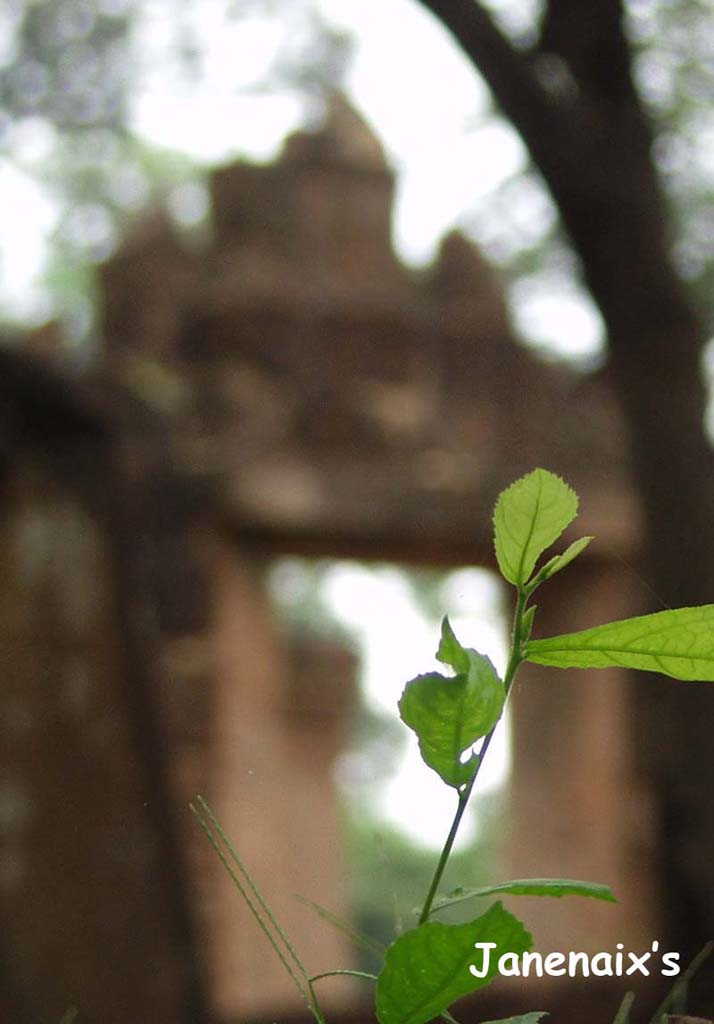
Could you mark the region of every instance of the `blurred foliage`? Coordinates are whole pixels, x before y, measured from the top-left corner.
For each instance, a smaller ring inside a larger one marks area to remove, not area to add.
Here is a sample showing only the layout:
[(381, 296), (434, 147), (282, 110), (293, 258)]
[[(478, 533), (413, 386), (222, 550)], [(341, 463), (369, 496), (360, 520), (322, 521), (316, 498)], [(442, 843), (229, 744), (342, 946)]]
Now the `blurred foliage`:
[[(398, 932), (414, 925), (419, 909), (414, 901), (427, 892), (435, 868), (438, 852), (416, 845), (403, 835), (371, 820), (367, 811), (352, 815), (348, 831), (348, 854), (351, 864), (350, 874), (355, 924), (361, 932), (385, 944), (390, 942)], [(478, 823), (477, 837), (468, 845), (455, 851), (449, 860), (440, 891), (446, 893), (458, 885), (475, 886), (499, 880), (499, 849), (495, 837), (504, 835), (505, 811), (502, 800), (496, 795), (489, 794), (479, 797), (475, 805)], [(481, 911), (478, 905), (485, 901), (470, 901), (444, 911), (437, 916), (440, 921), (456, 923), (471, 919)], [(374, 971), (381, 965), (369, 951), (358, 949), (362, 970)], [(415, 801), (415, 816), (419, 812)]]
[(396, 708), (393, 716), (387, 715), (360, 702), (351, 725), (346, 759), (348, 766), (347, 771), (353, 782), (357, 782), (356, 790), (358, 794), (368, 787), (381, 784), (395, 774), (405, 751), (409, 736), (406, 728), (398, 717)]
[[(674, 263), (710, 329), (714, 332), (714, 304), (710, 301), (714, 283), (714, 252), (710, 243), (714, 229), (714, 110), (710, 101), (714, 91), (714, 11), (709, 0), (624, 0), (627, 33), (631, 43), (633, 75), (651, 121), (654, 141), (652, 155), (670, 204)], [(531, 168), (503, 183), (495, 192), (464, 215), (463, 224), (512, 281), (541, 277), (554, 289), (578, 274), (578, 259), (564, 235), (555, 208), (537, 172)], [(487, 5), (516, 44), (537, 53), (537, 25), (544, 4), (509, 0), (490, 0)]]
[[(49, 312), (74, 318), (70, 334), (87, 336), (94, 301), (92, 265), (112, 252), (127, 218), (154, 202), (175, 213), (174, 190), (189, 182), (200, 182), (205, 169), (197, 162), (156, 148), (132, 134), (132, 108), (149, 74), (171, 77), (188, 92), (208, 79), (211, 56), (199, 28), (208, 12), (199, 0), (15, 0), (0, 3), (0, 156), (36, 183), (58, 211), (44, 286), (52, 301)], [(652, 118), (655, 138), (653, 153), (672, 204), (675, 264), (714, 325), (709, 298), (714, 281), (714, 259), (710, 241), (714, 225), (714, 116), (710, 102), (714, 89), (714, 37), (711, 5), (703, 0), (628, 0), (625, 4), (636, 79)], [(256, 95), (291, 93), (300, 96), (305, 121), (317, 116), (325, 91), (343, 82), (351, 51), (350, 39), (321, 18), (312, 0), (219, 0), (210, 7), (221, 12), (226, 24), (264, 19), (276, 28), (275, 45), (262, 70), (247, 82), (236, 67), (234, 90)], [(526, 168), (462, 216), (462, 224), (512, 280), (522, 282), (521, 302), (530, 284), (555, 295), (577, 276), (578, 261), (562, 234), (555, 210), (536, 172)], [(487, 5), (523, 51), (536, 46), (543, 4), (535, 0), (488, 0)], [(167, 67), (147, 66), (146, 22), (159, 11), (166, 27), (161, 53)]]
[(333, 607), (325, 595), (324, 587), (325, 575), (335, 563), (333, 559), (307, 559), (300, 557), (286, 557), (272, 562), (266, 573), (266, 584), (279, 620), (287, 635), (300, 636), (315, 634), (325, 639), (343, 641), (347, 647), (354, 647), (354, 642), (349, 632), (337, 616)]
[(714, 232), (714, 112), (711, 101), (714, 94), (714, 11), (709, 0), (630, 0), (628, 7), (628, 25), (633, 47), (635, 77), (653, 122), (655, 137), (653, 155), (673, 206), (675, 238), (674, 259), (681, 276), (692, 285), (693, 294), (707, 320), (710, 329), (714, 331), (714, 308), (711, 297), (714, 280), (714, 254), (711, 243)]
[(0, 69), (0, 115), (5, 123), (28, 117), (42, 117), (59, 131), (76, 132), (99, 128), (122, 131), (126, 116), (126, 103), (130, 56), (129, 29), (136, 7), (134, 0), (33, 0), (5, 0), (2, 9), (3, 37), (3, 65)]
[[(148, 143), (133, 132), (132, 109), (148, 75), (162, 73), (185, 90), (198, 87), (209, 71), (205, 41), (197, 30), (205, 9), (200, 0), (156, 0), (151, 5), (141, 0), (0, 0), (0, 166), (10, 166), (33, 184), (55, 213), (43, 286), (49, 302), (46, 314), (63, 317), (69, 336), (81, 341), (89, 333), (96, 296), (94, 265), (111, 254), (128, 219), (151, 205), (164, 206), (181, 228), (201, 220), (201, 203), (192, 217), (182, 206), (180, 189), (188, 183), (201, 184), (206, 170), (199, 161)], [(272, 18), (281, 28), (273, 57), (253, 82), (244, 83), (237, 68), (235, 90), (269, 93), (292, 90), (304, 98), (306, 108), (341, 79), (350, 48), (345, 36), (325, 26), (306, 0), (218, 0), (225, 19)], [(155, 55), (146, 53), (146, 36), (157, 13), (167, 32), (159, 47), (166, 68), (149, 66)], [(0, 308), (0, 321), (9, 315)], [(226, 124), (227, 138), (233, 129)]]
[(90, 328), (95, 298), (94, 264), (111, 253), (127, 217), (150, 201), (159, 188), (165, 191), (177, 182), (196, 177), (196, 168), (190, 160), (153, 149), (131, 136), (128, 123), (134, 77), (139, 61), (134, 30), (142, 6), (139, 0), (6, 0), (0, 12), (4, 38), (0, 67), (0, 157), (33, 183), (55, 212), (44, 285), (52, 300), (49, 312), (64, 318), (70, 337), (83, 338)]

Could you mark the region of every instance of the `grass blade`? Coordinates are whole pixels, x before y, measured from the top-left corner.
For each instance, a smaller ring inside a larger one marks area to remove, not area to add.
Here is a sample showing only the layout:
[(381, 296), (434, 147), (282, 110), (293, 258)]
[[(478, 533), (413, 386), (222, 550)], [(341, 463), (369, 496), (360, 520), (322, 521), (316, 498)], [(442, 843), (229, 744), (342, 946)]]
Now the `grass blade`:
[(613, 1024), (629, 1024), (630, 1018), (630, 1010), (634, 1002), (635, 998), (634, 992), (627, 992), (625, 995), (614, 1019)]
[(310, 907), (323, 919), (341, 931), (357, 945), (366, 950), (383, 956), (386, 950), (386, 946), (342, 920), (331, 912), (307, 897), (298, 895), (297, 898), (303, 903)]
[[(241, 861), (234, 849), (226, 842), (225, 835), (219, 825), (214, 832), (211, 826), (216, 824), (216, 820), (205, 801), (199, 796), (198, 801), (201, 806), (201, 811), (193, 804), (189, 805), (191, 810), (246, 904), (307, 1005), (320, 1024), (325, 1024), (319, 1010), (313, 1004), (308, 976), (288, 941), (283, 938), (282, 930), (278, 929), (278, 934), (285, 943), (306, 983), (305, 987), (260, 913), (244, 884), (238, 876), (220, 845), (218, 837), (225, 842), (231, 856), (244, 877), (248, 878)], [(264, 910), (272, 924), (275, 918), (266, 908), (264, 899), (258, 894), (257, 899)], [(257, 893), (257, 888), (252, 880), (249, 884), (252, 892)], [(202, 812), (205, 807), (208, 820)]]
[(216, 832), (225, 845), (230, 855), (271, 924), (277, 934), (290, 954), (300, 973), (307, 980), (308, 974), (297, 953), (277, 920), (268, 906), (250, 874), (240, 858), (231, 841), (226, 834), (205, 800), (199, 795), (196, 799), (210, 821)]
[(650, 1024), (661, 1024), (662, 1019), (675, 1002), (682, 1000), (685, 996), (689, 984), (704, 963), (714, 951), (714, 939), (706, 944), (693, 959), (681, 976), (678, 977), (670, 991), (659, 1006), (650, 1020)]
[(440, 1015), (440, 1019), (444, 1020), (448, 1024), (459, 1024), (459, 1023), (448, 1010), (444, 1010)]

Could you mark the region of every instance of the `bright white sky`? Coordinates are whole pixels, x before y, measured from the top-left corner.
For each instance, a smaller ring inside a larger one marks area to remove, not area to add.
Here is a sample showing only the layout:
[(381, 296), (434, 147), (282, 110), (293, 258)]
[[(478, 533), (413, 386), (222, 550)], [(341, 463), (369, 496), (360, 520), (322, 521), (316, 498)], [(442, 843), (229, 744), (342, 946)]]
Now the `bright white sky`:
[[(429, 262), (444, 231), (477, 212), (480, 244), (493, 259), (508, 259), (516, 249), (539, 240), (552, 224), (555, 215), (548, 197), (532, 182), (516, 182), (497, 210), (489, 210), (488, 196), (523, 170), (528, 160), (518, 136), (507, 124), (491, 115), (488, 90), (448, 35), (414, 0), (389, 0), (376, 7), (361, 0), (316, 0), (316, 6), (334, 27), (348, 30), (356, 44), (347, 82), (350, 99), (374, 127), (399, 177), (393, 228), (395, 244), (404, 259), (417, 265)], [(167, 35), (162, 17), (148, 22), (147, 35), (157, 52), (145, 91), (136, 108), (136, 128), (148, 138), (217, 161), (238, 154), (264, 159), (274, 156), (286, 131), (297, 125), (300, 112), (294, 97), (251, 98), (236, 95), (234, 84), (251, 82), (277, 51), (279, 34), (263, 20), (237, 22), (227, 30), (222, 20), (223, 0), (204, 0), (194, 30), (212, 54), (209, 76), (201, 93), (170, 82), (161, 71)], [(602, 347), (602, 323), (594, 305), (574, 284), (568, 268), (555, 268), (547, 275), (523, 281), (513, 307), (514, 320), (526, 340), (557, 353), (588, 358)], [(530, 0), (518, 0), (499, 6), (509, 10), (513, 24), (526, 23), (536, 5)], [(394, 39), (401, 40), (396, 62)]]
[[(403, 576), (398, 570), (376, 571), (345, 563), (334, 566), (325, 579), (325, 595), (338, 617), (359, 640), (363, 659), (363, 684), (366, 701), (387, 714), (396, 715), (397, 704), (407, 681), (424, 672), (446, 670), (434, 657), (440, 634), (440, 621), (426, 618), (414, 604)], [(377, 812), (418, 841), (436, 847), (442, 846), (455, 812), (455, 794), (421, 761), (415, 736), (410, 733), (406, 756), (397, 774), (374, 795)], [(507, 655), (504, 629), (500, 616), (498, 584), (494, 577), (483, 571), (466, 569), (448, 576), (443, 605), (461, 642), (489, 656), (502, 677)], [(497, 733), (483, 767), (475, 796), (505, 783), (509, 762), (508, 726), (505, 720)], [(465, 818), (459, 840), (460, 844), (472, 838), (477, 816)]]
[[(335, 620), (344, 627), (360, 651), (362, 692), (369, 706), (396, 720), (398, 716), (397, 704), (407, 681), (427, 671), (446, 671), (434, 656), (440, 637), (440, 618), (431, 618), (415, 605), (406, 576), (399, 568), (365, 566), (350, 562), (336, 562), (320, 577), (319, 592)], [(372, 813), (424, 845), (439, 848), (443, 843), (455, 811), (455, 795), (420, 759), (416, 737), (404, 727), (408, 740), (405, 755), (392, 778), (385, 783), (364, 780), (364, 754), (348, 755), (338, 767), (338, 777), (347, 795), (357, 806), (368, 806)], [(480, 569), (464, 569), (447, 574), (439, 597), (461, 642), (489, 656), (502, 677), (507, 655), (501, 588), (495, 575)], [(505, 784), (509, 765), (508, 720), (504, 719), (485, 760), (474, 800), (476, 814), (464, 818), (458, 845), (472, 839), (478, 820), (478, 795)], [(311, 577), (306, 577), (304, 563), (297, 559), (287, 559), (276, 564), (269, 580), (278, 608), (300, 608), (313, 597)]]
[[(377, 6), (358, 0), (317, 0), (317, 5), (327, 20), (351, 33), (356, 45), (347, 84), (349, 96), (377, 131), (399, 178), (393, 231), (396, 245), (405, 260), (418, 264), (429, 261), (441, 234), (466, 218), (476, 222), (480, 244), (493, 259), (507, 259), (515, 250), (538, 240), (554, 221), (549, 200), (533, 180), (514, 179), (527, 163), (519, 138), (508, 126), (490, 115), (487, 89), (441, 27), (413, 0), (386, 0)], [(133, 129), (148, 141), (182, 151), (211, 165), (240, 156), (268, 160), (276, 154), (286, 133), (298, 125), (302, 112), (294, 95), (248, 96), (238, 90), (254, 82), (278, 51), (285, 24), (258, 18), (225, 20), (226, 0), (204, 0), (189, 10), (188, 33), (206, 55), (204, 78), (190, 82), (172, 59), (172, 25), (165, 0), (146, 0), (137, 37), (144, 60), (144, 74), (133, 111)], [(48, 312), (39, 284), (48, 238), (56, 224), (57, 211), (28, 176), (0, 160), (0, 187), (4, 199), (0, 241), (0, 301), (11, 313), (41, 321)], [(603, 339), (600, 319), (589, 300), (576, 289), (567, 267), (555, 267), (550, 273), (522, 281), (513, 295), (513, 319), (528, 341), (556, 352), (585, 357), (598, 351)], [(19, 144), (29, 170), (53, 142), (50, 134), (31, 124), (22, 129)], [(515, 0), (500, 4), (514, 22), (527, 23), (536, 0)], [(496, 188), (510, 181), (506, 201), (488, 200)], [(394, 41), (399, 40), (397, 62)]]

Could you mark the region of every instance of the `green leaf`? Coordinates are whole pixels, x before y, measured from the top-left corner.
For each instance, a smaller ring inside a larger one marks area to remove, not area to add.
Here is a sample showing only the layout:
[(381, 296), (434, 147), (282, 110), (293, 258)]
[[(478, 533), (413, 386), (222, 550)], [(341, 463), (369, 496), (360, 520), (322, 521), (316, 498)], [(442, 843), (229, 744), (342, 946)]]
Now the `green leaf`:
[(479, 888), (460, 888), (435, 901), (432, 912), (463, 902), (469, 899), (496, 894), (559, 897), (575, 895), (613, 902), (618, 902), (607, 885), (567, 879), (521, 879)]
[(528, 640), (531, 634), (536, 611), (537, 611), (537, 605), (532, 605), (524, 612), (522, 620), (522, 636), (524, 641)]
[(490, 660), (474, 651), (461, 649), (468, 660), (468, 671), (452, 677), (431, 673), (419, 676), (407, 683), (399, 703), (401, 719), (418, 735), (421, 756), (427, 765), (437, 772), (446, 784), (458, 789), (471, 779), (478, 763), (478, 757), (475, 753), (463, 763), (462, 756), (476, 740), (486, 735), (498, 720), (502, 710), (505, 696), (504, 688)]
[(530, 577), (540, 554), (554, 542), (577, 515), (578, 499), (574, 491), (554, 474), (542, 469), (536, 469), (510, 486), (499, 497), (494, 511), (495, 550), (501, 573), (508, 581), (517, 586), (525, 584)]
[(336, 970), (326, 971), (309, 977), (308, 982), (312, 983), (326, 978), (346, 976), (355, 977), (365, 980), (376, 981), (378, 977), (370, 972), (351, 969), (334, 969)]
[(441, 662), (450, 666), (458, 673), (468, 673), (470, 663), (467, 651), (457, 639), (446, 615), (442, 621), (442, 629), (440, 643), (435, 657)]
[[(377, 1016), (380, 1024), (426, 1024), (461, 997), (486, 986), (496, 974), (499, 957), (508, 952), (520, 955), (532, 947), (532, 938), (518, 919), (496, 903), (483, 915), (472, 922), (460, 925), (446, 925), (432, 920), (403, 934), (387, 950), (384, 967), (378, 978), (376, 993)], [(491, 951), (488, 974), (483, 978), (478, 978), (469, 972), (469, 965), (481, 962), (473, 946), (480, 942), (495, 942), (497, 947)]]
[(483, 1024), (537, 1024), (545, 1017), (549, 1015), (546, 1011), (536, 1011), (527, 1013), (523, 1015), (519, 1015), (501, 1019), (495, 1021), (483, 1022)]
[(591, 536), (584, 536), (578, 540), (574, 541), (562, 554), (555, 556), (540, 569), (537, 577), (539, 582), (543, 582), (550, 578), (571, 563), (589, 544), (594, 538)]
[(531, 662), (561, 668), (595, 668), (618, 667), (656, 672), (684, 680), (714, 681), (714, 604), (670, 610), (609, 623), (574, 633), (527, 642), (526, 657)]

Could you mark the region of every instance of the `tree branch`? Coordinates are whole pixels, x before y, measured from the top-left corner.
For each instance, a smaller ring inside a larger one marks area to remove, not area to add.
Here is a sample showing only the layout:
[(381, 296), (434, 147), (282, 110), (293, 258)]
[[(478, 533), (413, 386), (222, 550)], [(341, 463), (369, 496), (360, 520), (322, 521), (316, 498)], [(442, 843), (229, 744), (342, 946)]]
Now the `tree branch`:
[[(632, 335), (630, 320), (642, 315), (635, 298), (648, 293), (650, 307), (659, 295), (669, 307), (676, 287), (668, 262), (664, 204), (650, 157), (650, 132), (630, 76), (627, 46), (623, 31), (621, 0), (549, 0), (538, 52), (521, 53), (508, 41), (478, 0), (419, 0), (454, 36), (476, 69), (482, 74), (502, 112), (520, 134), (559, 209), (564, 226), (583, 261), (584, 277), (610, 328), (625, 336)], [(538, 77), (537, 60), (548, 52), (561, 59), (572, 74), (574, 89), (563, 94), (548, 89)], [(640, 265), (650, 288), (639, 287), (633, 300), (631, 267)]]
[(522, 136), (536, 163), (540, 164), (543, 157), (566, 148), (567, 134), (572, 128), (572, 113), (558, 103), (539, 81), (527, 54), (519, 52), (499, 29), (478, 0), (417, 0), (421, 5), (428, 10), (449, 30), (471, 61), (483, 76), (501, 110)]
[(556, 54), (565, 61), (579, 89), (586, 94), (596, 96), (598, 100), (617, 104), (638, 102), (631, 75), (629, 50), (622, 26), (623, 16), (621, 0), (547, 0), (541, 28), (539, 50), (544, 53)]

